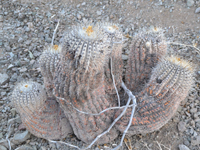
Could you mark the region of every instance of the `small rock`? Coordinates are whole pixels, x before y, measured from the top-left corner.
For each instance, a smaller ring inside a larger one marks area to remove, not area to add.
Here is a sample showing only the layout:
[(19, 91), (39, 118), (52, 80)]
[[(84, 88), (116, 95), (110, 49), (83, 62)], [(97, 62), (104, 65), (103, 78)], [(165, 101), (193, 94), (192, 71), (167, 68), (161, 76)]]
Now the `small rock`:
[(18, 17), (20, 18), (18, 19), (22, 19), (21, 20), (25, 18), (25, 15), (21, 13), (19, 13)]
[(46, 150), (46, 147), (42, 146), (41, 149), (42, 150)]
[(33, 65), (35, 61), (35, 60), (32, 59), (30, 62), (30, 65)]
[(24, 41), (23, 38), (19, 37), (18, 42), (18, 43), (22, 43)]
[(26, 72), (27, 70), (27, 68), (23, 68), (18, 71), (20, 72)]
[(78, 12), (77, 16), (77, 20), (78, 18), (80, 21), (81, 17), (81, 16)]
[(1, 96), (6, 96), (6, 92), (1, 92)]
[(110, 15), (110, 19), (114, 18), (114, 16), (112, 15)]
[(14, 116), (16, 115), (16, 108), (12, 108), (10, 111), (13, 117)]
[(197, 138), (191, 139), (191, 145), (196, 146), (194, 145), (199, 145), (200, 143), (200, 136), (195, 137)]
[(128, 60), (128, 55), (123, 55), (122, 53), (122, 60)]
[(18, 130), (25, 130), (26, 128), (26, 126), (22, 123), (21, 123), (18, 128)]
[(85, 6), (86, 4), (86, 2), (84, 2), (83, 1), (82, 6)]
[(33, 23), (31, 22), (26, 23), (28, 24), (28, 28), (30, 29), (33, 28)]
[(101, 15), (101, 11), (97, 11), (97, 15), (100, 16)]
[(184, 139), (183, 144), (187, 146), (190, 146), (190, 141), (189, 143), (188, 139)]
[(14, 67), (14, 65), (12, 64), (10, 64), (7, 69), (10, 69)]
[(5, 74), (0, 74), (0, 85), (3, 85), (9, 81), (9, 76), (8, 75), (4, 73)]
[(13, 138), (12, 137), (12, 142), (15, 144), (19, 144), (25, 141), (30, 138), (30, 134), (27, 130), (24, 132), (15, 134)]
[[(3, 134), (4, 133), (0, 132), (0, 139), (3, 138)], [(1, 149), (0, 148), (0, 150), (1, 150)]]
[(30, 146), (26, 145), (23, 145), (19, 147), (14, 150), (33, 150), (35, 149)]
[(0, 150), (7, 150), (7, 148), (1, 145), (0, 146)]
[(18, 76), (17, 73), (14, 73), (11, 78), (10, 81), (11, 82), (15, 82), (16, 81)]
[(190, 7), (194, 5), (194, 0), (187, 0), (187, 6)]
[(179, 145), (179, 150), (190, 150), (188, 147), (182, 144)]
[(200, 7), (198, 7), (195, 11), (195, 13), (200, 13)]
[(30, 30), (29, 26), (28, 28), (27, 26), (25, 29), (26, 32), (29, 32)]
[(197, 112), (197, 108), (192, 108), (191, 110), (190, 108), (190, 113), (196, 113)]
[(4, 16), (0, 15), (0, 22), (3, 22), (3, 17)]

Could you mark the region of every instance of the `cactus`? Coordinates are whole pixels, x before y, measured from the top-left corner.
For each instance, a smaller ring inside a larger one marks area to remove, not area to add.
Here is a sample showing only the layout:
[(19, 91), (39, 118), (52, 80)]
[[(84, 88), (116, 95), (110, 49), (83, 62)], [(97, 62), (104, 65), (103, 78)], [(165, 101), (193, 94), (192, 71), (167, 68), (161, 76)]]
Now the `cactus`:
[(176, 56), (166, 56), (167, 51), (167, 47), (162, 29), (156, 28), (147, 32), (143, 32), (133, 38), (130, 50), (125, 79), (127, 85), (136, 95), (138, 104), (133, 118), (130, 118), (132, 111), (128, 104), (121, 115), (125, 115), (121, 119), (117, 116), (124, 110), (120, 109), (116, 111), (110, 108), (118, 106), (116, 90), (120, 90), (120, 86), (122, 82), (122, 58), (121, 58), (123, 43), (123, 36), (118, 24), (110, 23), (93, 23), (87, 22), (73, 27), (65, 32), (59, 46), (48, 46), (39, 59), (39, 63), (44, 80), (45, 91), (44, 87), (37, 83), (29, 81), (18, 84), (15, 88), (12, 94), (12, 100), (21, 117), (22, 121), (30, 132), (39, 137), (47, 139), (61, 139), (73, 131), (77, 138), (91, 145), (95, 143), (102, 144), (107, 143), (113, 140), (118, 136), (119, 132), (123, 132), (128, 126), (129, 120), (132, 123), (128, 133), (130, 135), (141, 133), (148, 133), (157, 130), (165, 124), (174, 114), (179, 104), (187, 95), (193, 83), (194, 67), (186, 61)]
[(18, 84), (13, 91), (12, 96), (12, 101), (13, 103), (20, 115), (23, 123), (30, 132), (36, 136), (47, 139), (60, 139), (65, 137), (70, 133), (72, 133), (72, 130), (67, 118), (65, 116), (63, 112), (60, 108), (58, 104), (55, 100), (51, 98), (47, 98), (47, 96), (43, 86), (37, 83), (30, 81), (26, 82), (23, 82)]
[[(158, 64), (153, 71), (149, 82), (141, 92), (137, 95), (136, 95), (138, 102), (137, 108), (133, 118), (132, 119), (132, 124), (129, 130), (128, 134), (130, 135), (142, 133), (147, 133), (152, 132), (161, 128), (165, 124), (169, 121), (176, 111), (181, 101), (185, 99), (190, 89), (194, 82), (194, 67), (187, 61), (176, 56), (170, 56), (172, 57), (167, 57), (162, 60)], [(125, 115), (116, 125), (117, 129), (122, 132), (124, 131), (127, 125), (130, 118), (131, 110), (129, 109)]]
[(108, 63), (107, 61), (104, 68), (105, 72), (106, 91), (106, 92), (110, 94), (116, 93), (113, 83), (113, 80), (111, 74), (111, 63), (112, 65), (112, 71), (117, 88), (119, 89), (120, 84), (121, 86), (123, 64), (122, 59), (122, 53), (123, 41), (123, 37), (122, 32), (118, 24), (110, 23), (107, 22), (103, 23), (102, 22), (98, 24), (98, 25), (100, 29), (107, 38), (107, 42), (111, 43), (110, 44), (109, 46), (110, 52), (107, 57)]
[(49, 97), (53, 97), (52, 91), (53, 85), (53, 78), (55, 70), (55, 69), (57, 65), (60, 60), (60, 58), (61, 46), (55, 45), (53, 46), (48, 46), (44, 51), (40, 57), (39, 61), (39, 65), (41, 70), (42, 76), (43, 74), (44, 83), (48, 96)]
[(73, 54), (73, 58), (76, 60), (75, 63), (75, 67), (78, 68), (78, 67), (86, 69), (86, 71), (91, 67), (96, 69), (101, 70), (104, 64), (102, 63), (105, 58), (109, 44), (109, 42), (105, 42), (107, 39), (102, 33), (98, 26), (93, 23), (92, 23), (86, 22), (88, 23), (83, 23), (79, 25), (75, 26), (72, 27), (71, 31), (67, 31), (64, 35), (62, 42), (63, 52), (62, 50), (63, 59), (63, 63), (67, 59), (69, 58), (67, 56), (65, 60), (65, 57), (67, 53)]
[[(62, 57), (60, 62), (55, 72), (54, 81), (54, 88), (56, 96), (60, 97), (59, 102), (62, 108), (69, 119), (75, 134), (77, 137), (87, 143), (90, 143), (92, 140), (106, 129), (107, 129), (112, 122), (114, 111), (109, 111), (98, 116), (94, 116), (82, 114), (73, 108), (70, 103), (76, 108), (85, 112), (91, 113), (98, 113), (106, 108), (116, 106), (115, 96), (111, 97), (105, 93), (108, 86), (113, 86), (113, 82), (110, 83), (110, 85), (105, 82), (106, 78), (105, 73), (105, 68), (108, 67), (109, 59), (112, 55), (114, 59), (121, 59), (121, 48), (116, 53), (115, 50), (116, 49), (108, 48), (110, 43), (109, 40), (108, 35), (103, 28), (101, 28), (100, 24), (95, 25), (91, 24), (87, 26), (82, 25), (77, 27), (64, 37), (62, 41)], [(115, 138), (118, 134), (117, 129), (112, 129), (109, 134), (107, 134), (101, 138), (98, 142), (99, 144), (106, 143)], [(121, 79), (122, 72), (119, 67), (122, 67), (122, 63), (121, 66), (114, 66), (117, 68), (118, 78)], [(82, 43), (82, 48), (78, 46), (77, 42)], [(113, 37), (116, 35), (113, 32), (110, 36)], [(91, 43), (95, 43), (92, 46)], [(118, 64), (121, 62), (119, 60)], [(119, 83), (121, 81), (117, 80)]]
[(165, 39), (163, 35), (163, 31), (162, 30), (158, 28), (154, 28), (154, 29), (147, 32), (143, 32), (139, 33), (136, 37), (134, 37), (131, 45), (130, 46), (130, 51), (127, 66), (125, 79), (127, 87), (132, 91), (136, 92), (140, 92), (145, 83), (148, 82), (152, 69), (157, 63), (159, 59), (167, 53), (167, 45)]

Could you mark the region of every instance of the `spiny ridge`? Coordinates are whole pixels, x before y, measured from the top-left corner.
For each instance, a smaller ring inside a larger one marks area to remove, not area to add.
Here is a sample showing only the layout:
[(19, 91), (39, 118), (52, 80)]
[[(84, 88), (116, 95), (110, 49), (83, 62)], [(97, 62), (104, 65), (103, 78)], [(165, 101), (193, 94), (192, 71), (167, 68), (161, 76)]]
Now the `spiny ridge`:
[(48, 139), (61, 139), (65, 137), (69, 134), (73, 133), (71, 126), (69, 122), (61, 108), (59, 106), (55, 99), (49, 98), (45, 101), (44, 105), (41, 106), (39, 110), (34, 111), (34, 113), (28, 113), (25, 111), (21, 111), (20, 113), (21, 119), (23, 123), (30, 132), (34, 135), (41, 138)]
[[(93, 114), (97, 114), (103, 110), (110, 107), (114, 107), (115, 105), (115, 100), (105, 94), (105, 90), (102, 82), (102, 86), (101, 86), (94, 91), (89, 93), (88, 94), (88, 99), (84, 99), (84, 98), (77, 99), (73, 98), (73, 100), (69, 102), (66, 101), (58, 98), (61, 107), (64, 111), (69, 120), (72, 127), (75, 135), (81, 140), (88, 144), (92, 142), (96, 137), (107, 129), (111, 124), (113, 120), (114, 115), (114, 110), (110, 110), (103, 113), (99, 115), (90, 115)], [(112, 128), (109, 133), (106, 134), (99, 139), (96, 144), (102, 144), (107, 143), (115, 139), (118, 135), (118, 131), (114, 128)], [(79, 111), (85, 112), (90, 114), (86, 114), (79, 112)], [(76, 109), (77, 109), (79, 110), (78, 112)], [(75, 110), (74, 107), (76, 108)]]
[(47, 96), (43, 86), (35, 82), (29, 81), (25, 82), (23, 82), (18, 84), (15, 88), (12, 93), (12, 101), (15, 107), (19, 113), (21, 117), (21, 119), (23, 123), (30, 132), (36, 136), (47, 139), (60, 139), (64, 137), (68, 134), (72, 132), (71, 127), (68, 121), (63, 112), (60, 108), (58, 104), (55, 99), (51, 98), (47, 98)]
[[(137, 95), (136, 95), (138, 103), (134, 116), (132, 119), (132, 124), (129, 130), (128, 134), (130, 135), (142, 133), (147, 133), (152, 132), (159, 129), (168, 122), (175, 113), (181, 101), (185, 99), (194, 83), (194, 68), (192, 64), (176, 56), (167, 57), (162, 59), (154, 69), (149, 82), (145, 88)], [(127, 113), (121, 119), (116, 125), (117, 129), (118, 129), (122, 132), (124, 131), (127, 125), (130, 118), (131, 113), (131, 109), (128, 109)]]
[(152, 69), (157, 63), (162, 56), (164, 56), (167, 52), (167, 45), (165, 39), (163, 35), (163, 30), (159, 29), (156, 28), (147, 32), (141, 32), (136, 36), (134, 37), (131, 46), (130, 44), (130, 49), (129, 56), (127, 64), (125, 80), (126, 83), (128, 88), (132, 91), (136, 92), (140, 92), (145, 83), (148, 82)]
[(16, 108), (20, 111), (19, 112), (22, 110), (26, 110), (27, 112), (32, 113), (36, 110), (40, 108), (40, 106), (44, 104), (47, 97), (46, 93), (43, 86), (38, 83), (30, 81), (24, 82), (26, 81), (19, 83), (15, 86), (15, 87), (12, 93), (12, 101), (15, 107)]
[(97, 69), (101, 69), (103, 67), (104, 63), (102, 63), (106, 55), (107, 49), (109, 45), (109, 43), (104, 41), (107, 41), (107, 37), (104, 36), (101, 30), (93, 23), (92, 23), (86, 22), (88, 23), (83, 23), (79, 25), (74, 26), (65, 33), (63, 38), (62, 39), (62, 45), (63, 49), (62, 52), (63, 58), (62, 56), (62, 61), (65, 62), (67, 58), (65, 57), (68, 52), (73, 53), (73, 57), (76, 61), (75, 66), (77, 69), (79, 65), (80, 66), (85, 69), (86, 69), (87, 71), (90, 66), (91, 63), (94, 69), (95, 66)]
[(39, 64), (41, 71), (42, 74), (44, 79), (44, 83), (48, 96), (52, 97), (53, 96), (52, 93), (53, 78), (55, 70), (55, 67), (56, 69), (58, 63), (60, 60), (60, 53), (62, 48), (60, 47), (62, 46), (55, 45), (53, 46), (48, 46), (44, 51), (42, 54), (39, 59)]
[[(114, 77), (115, 83), (118, 89), (121, 84), (122, 79), (122, 75), (123, 63), (121, 53), (122, 55), (122, 49), (124, 41), (123, 40), (123, 35), (121, 30), (118, 24), (107, 22), (101, 22), (97, 24), (99, 25), (98, 26), (104, 35), (106, 38), (107, 36), (107, 42), (111, 43), (110, 44), (109, 47), (107, 51), (106, 57), (104, 62), (105, 64), (104, 66), (105, 74), (106, 92), (111, 93), (116, 93), (113, 83), (113, 78), (111, 75), (111, 70)], [(111, 68), (112, 66), (112, 70)]]

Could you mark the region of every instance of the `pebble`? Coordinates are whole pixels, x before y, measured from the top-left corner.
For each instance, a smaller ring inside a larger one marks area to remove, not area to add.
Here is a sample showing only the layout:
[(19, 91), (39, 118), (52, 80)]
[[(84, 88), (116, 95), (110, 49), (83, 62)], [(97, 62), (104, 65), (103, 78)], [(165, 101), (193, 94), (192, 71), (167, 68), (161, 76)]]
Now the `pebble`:
[(200, 7), (198, 7), (195, 11), (195, 13), (200, 13)]
[(196, 146), (194, 145), (199, 145), (200, 143), (200, 136), (196, 136), (198, 137), (191, 139), (191, 145)]
[(192, 108), (191, 110), (190, 108), (190, 113), (196, 113), (197, 112), (197, 108)]
[(14, 150), (36, 150), (32, 147), (27, 145), (23, 145), (19, 147)]
[(123, 55), (122, 53), (122, 60), (128, 60), (128, 55)]
[(97, 15), (100, 16), (101, 15), (101, 11), (97, 11)]
[(7, 69), (10, 69), (14, 67), (14, 65), (12, 64), (10, 64)]
[(18, 71), (22, 72), (20, 73), (25, 72), (27, 71), (27, 68), (23, 68)]
[(20, 38), (19, 36), (18, 43), (22, 43), (24, 40), (21, 36)]
[(81, 20), (81, 16), (78, 12), (77, 17), (77, 19)]
[(43, 146), (41, 146), (41, 150), (45, 150), (47, 149)]
[(0, 133), (0, 139), (4, 138), (3, 137), (3, 133), (1, 131)]
[(12, 108), (10, 111), (13, 117), (16, 115), (16, 108)]
[(1, 145), (0, 146), (0, 150), (7, 150), (7, 148)]
[(178, 125), (178, 129), (180, 132), (184, 132), (186, 129), (186, 123), (182, 121), (180, 121)]
[(187, 6), (190, 7), (194, 5), (194, 0), (187, 0)]
[(30, 138), (30, 134), (27, 130), (24, 132), (15, 134), (13, 138), (12, 137), (12, 142), (15, 144), (19, 144), (26, 141), (26, 140)]
[(184, 139), (183, 144), (187, 146), (191, 145), (189, 144), (191, 143), (187, 140), (189, 139)]
[(3, 85), (9, 81), (9, 76), (8, 75), (4, 73), (5, 74), (0, 74), (0, 85)]
[(0, 15), (0, 22), (3, 22), (3, 15)]
[(179, 145), (179, 150), (190, 150), (188, 147), (182, 144)]
[(83, 1), (82, 6), (85, 6), (86, 4), (86, 2), (84, 2)]

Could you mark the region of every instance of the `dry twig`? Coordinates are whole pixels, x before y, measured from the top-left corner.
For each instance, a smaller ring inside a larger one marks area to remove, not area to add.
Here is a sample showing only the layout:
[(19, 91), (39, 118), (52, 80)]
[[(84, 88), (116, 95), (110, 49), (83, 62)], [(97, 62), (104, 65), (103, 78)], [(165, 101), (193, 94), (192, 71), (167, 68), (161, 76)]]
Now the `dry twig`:
[(54, 31), (51, 44), (53, 47), (53, 43), (57, 29), (59, 25), (59, 19), (58, 22)]
[(197, 53), (199, 53), (200, 55), (200, 49), (199, 49), (196, 47), (192, 45), (188, 45), (180, 43), (172, 42), (167, 42), (167, 44), (176, 45), (181, 45), (187, 47), (191, 47), (195, 49), (196, 49)]

